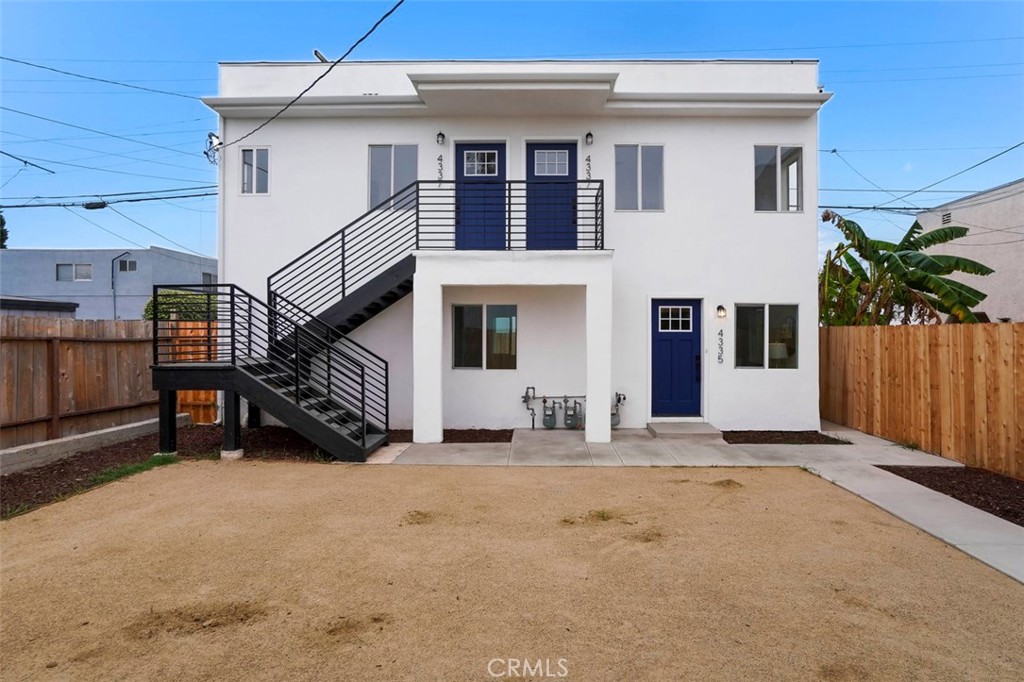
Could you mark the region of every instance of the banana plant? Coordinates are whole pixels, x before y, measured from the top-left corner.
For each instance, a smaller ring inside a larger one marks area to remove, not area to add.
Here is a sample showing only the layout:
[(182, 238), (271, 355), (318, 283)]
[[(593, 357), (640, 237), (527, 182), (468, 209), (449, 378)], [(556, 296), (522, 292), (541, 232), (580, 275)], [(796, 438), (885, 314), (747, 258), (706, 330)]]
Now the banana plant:
[(960, 226), (945, 226), (926, 232), (916, 220), (898, 243), (869, 238), (858, 224), (831, 211), (825, 211), (821, 219), (836, 226), (847, 240), (828, 252), (819, 277), (819, 306), (821, 323), (826, 326), (849, 325), (886, 325), (894, 323), (941, 322), (943, 313), (960, 322), (977, 322), (973, 310), (987, 295), (948, 276), (956, 273), (987, 275), (993, 272), (991, 268), (971, 259), (953, 255), (924, 253), (928, 248), (967, 236), (968, 229)]

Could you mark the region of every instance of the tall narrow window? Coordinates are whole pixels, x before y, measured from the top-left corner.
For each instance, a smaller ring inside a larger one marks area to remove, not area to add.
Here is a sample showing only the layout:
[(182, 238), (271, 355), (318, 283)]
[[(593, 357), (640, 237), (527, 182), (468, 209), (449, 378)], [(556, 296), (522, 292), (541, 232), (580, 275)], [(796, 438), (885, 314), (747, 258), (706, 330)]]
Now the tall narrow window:
[(410, 192), (408, 196), (396, 197), (394, 201), (382, 206), (391, 197), (416, 181), (418, 174), (418, 147), (414, 145), (370, 145), (369, 150), (370, 165), (369, 172), (369, 204), (371, 209), (376, 207), (398, 209), (414, 208), (414, 193)]
[(269, 148), (248, 148), (241, 151), (242, 159), (242, 194), (267, 194), (269, 190)]
[(453, 332), (452, 338), (453, 360), (453, 368), (483, 368), (483, 305), (455, 305), (452, 310)]
[(802, 147), (755, 146), (755, 211), (777, 211), (790, 212), (803, 210), (802, 197)]
[(736, 367), (764, 367), (764, 305), (737, 305), (736, 310)]
[(486, 368), (491, 369), (516, 369), (517, 333), (517, 307), (513, 305), (488, 305), (487, 310), (487, 361)]
[(664, 210), (664, 148), (659, 145), (615, 145), (615, 156), (616, 187), (615, 192), (616, 210), (624, 211), (635, 210)]

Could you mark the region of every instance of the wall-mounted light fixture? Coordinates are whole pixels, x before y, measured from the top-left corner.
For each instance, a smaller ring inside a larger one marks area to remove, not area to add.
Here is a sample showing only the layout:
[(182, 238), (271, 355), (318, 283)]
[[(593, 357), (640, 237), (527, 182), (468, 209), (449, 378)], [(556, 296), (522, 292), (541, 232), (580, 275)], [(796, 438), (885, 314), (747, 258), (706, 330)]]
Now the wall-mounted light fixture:
[(437, 144), (442, 145), (444, 145), (446, 138), (444, 133), (442, 132), (438, 132), (436, 138)]
[(720, 318), (725, 318), (727, 313), (727, 311), (725, 307), (721, 305), (720, 304), (717, 308), (717, 317)]
[(592, 132), (588, 131), (585, 136), (585, 143), (588, 145), (592, 145), (594, 140), (594, 136), (593, 136)]

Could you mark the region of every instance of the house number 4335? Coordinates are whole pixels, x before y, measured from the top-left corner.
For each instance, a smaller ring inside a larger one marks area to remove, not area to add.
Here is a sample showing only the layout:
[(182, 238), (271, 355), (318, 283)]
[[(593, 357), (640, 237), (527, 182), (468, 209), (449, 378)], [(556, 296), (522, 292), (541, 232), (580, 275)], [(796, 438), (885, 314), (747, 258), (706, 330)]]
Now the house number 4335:
[(724, 364), (724, 330), (720, 329), (717, 333), (717, 360), (718, 364)]

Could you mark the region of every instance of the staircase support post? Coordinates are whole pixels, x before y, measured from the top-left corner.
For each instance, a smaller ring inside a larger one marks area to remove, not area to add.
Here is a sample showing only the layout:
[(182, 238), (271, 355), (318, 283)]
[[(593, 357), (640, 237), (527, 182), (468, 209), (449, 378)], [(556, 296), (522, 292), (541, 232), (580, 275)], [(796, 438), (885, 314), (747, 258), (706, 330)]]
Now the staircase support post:
[(177, 423), (176, 418), (177, 392), (172, 390), (160, 390), (158, 414), (159, 420), (159, 454), (174, 454), (177, 450)]
[(241, 441), (241, 416), (240, 395), (234, 391), (224, 391), (224, 410), (223, 415), (224, 437), (221, 455), (221, 459), (240, 459), (243, 453)]

